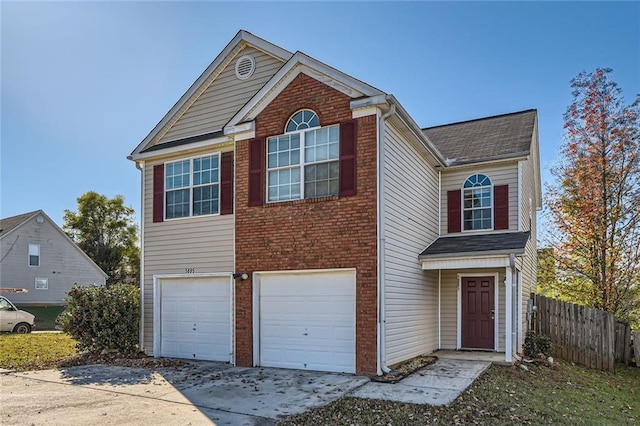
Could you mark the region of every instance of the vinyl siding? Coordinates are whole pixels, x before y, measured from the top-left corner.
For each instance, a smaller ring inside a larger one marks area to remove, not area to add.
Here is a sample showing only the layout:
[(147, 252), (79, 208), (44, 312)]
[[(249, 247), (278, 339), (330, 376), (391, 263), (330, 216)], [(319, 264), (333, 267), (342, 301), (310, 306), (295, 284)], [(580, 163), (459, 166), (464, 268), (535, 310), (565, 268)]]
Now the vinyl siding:
[[(5, 287), (24, 288), (29, 289), (29, 293), (9, 293), (3, 294), (16, 304), (43, 304), (62, 305), (69, 290), (75, 282), (82, 285), (97, 284), (105, 284), (105, 278), (101, 271), (79, 251), (77, 247), (71, 242), (46, 218), (43, 224), (37, 223), (34, 216), (29, 221), (0, 239), (0, 249), (2, 262), (0, 266), (0, 286)], [(28, 265), (28, 256), (29, 244), (40, 244), (40, 266), (34, 267)], [(35, 277), (48, 278), (48, 290), (35, 289)]]
[(153, 166), (168, 161), (175, 161), (180, 157), (173, 157), (160, 161), (146, 162), (144, 169), (144, 231), (143, 235), (144, 241), (144, 351), (152, 355), (153, 339), (153, 276), (161, 274), (184, 274), (186, 268), (194, 268), (196, 273), (225, 272), (234, 272), (234, 214), (177, 219), (155, 223), (153, 221)]
[(437, 173), (424, 156), (402, 136), (396, 128), (387, 122), (384, 143), (384, 202), (384, 278), (385, 322), (386, 332), (385, 341), (386, 365), (391, 365), (418, 355), (432, 352), (438, 345), (438, 278), (437, 271), (422, 272), (418, 256), (425, 246), (437, 238), (438, 190), (437, 186), (438, 178)]
[[(447, 231), (448, 225), (448, 214), (447, 192), (453, 190), (460, 190), (465, 180), (470, 176), (477, 173), (482, 173), (490, 178), (494, 186), (501, 185), (509, 185), (509, 229), (494, 232), (511, 232), (518, 230), (518, 166), (516, 161), (512, 163), (497, 165), (474, 165), (476, 166), (443, 171), (441, 179), (442, 188), (441, 197), (442, 206), (441, 215), (441, 232), (442, 236), (449, 235)], [(487, 232), (493, 232), (495, 231), (489, 230)]]
[[(229, 62), (223, 70), (213, 81), (210, 85), (193, 103), (168, 131), (161, 137), (157, 143), (161, 143), (221, 130), (231, 117), (240, 110), (249, 99), (255, 95), (258, 91), (277, 71), (284, 64), (281, 60), (267, 54), (251, 46), (247, 46), (235, 56), (230, 57)], [(235, 63), (237, 58), (247, 54), (252, 55), (255, 59), (255, 72), (251, 77), (245, 80), (238, 79), (235, 74)]]
[(441, 274), (441, 349), (457, 349), (457, 337), (458, 327), (457, 318), (460, 307), (458, 304), (458, 273), (468, 276), (487, 276), (499, 272), (498, 280), (495, 284), (495, 289), (498, 293), (498, 305), (497, 309), (498, 331), (498, 352), (504, 352), (505, 344), (505, 294), (506, 292), (504, 283), (505, 277), (505, 273), (504, 269), (467, 269), (463, 270), (442, 270)]

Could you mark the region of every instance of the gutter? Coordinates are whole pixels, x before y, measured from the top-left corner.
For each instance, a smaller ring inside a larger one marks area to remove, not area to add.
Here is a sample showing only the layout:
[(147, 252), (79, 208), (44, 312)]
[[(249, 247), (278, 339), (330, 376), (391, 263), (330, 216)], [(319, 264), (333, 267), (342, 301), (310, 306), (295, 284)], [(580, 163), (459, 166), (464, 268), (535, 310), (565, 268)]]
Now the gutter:
[(378, 346), (377, 374), (387, 373), (391, 371), (386, 365), (386, 312), (384, 300), (385, 290), (385, 281), (384, 277), (385, 271), (385, 229), (384, 200), (385, 189), (384, 186), (384, 173), (385, 155), (384, 150), (385, 120), (397, 111), (393, 103), (389, 110), (381, 116), (378, 111), (377, 148), (377, 198), (378, 258), (378, 328), (377, 344)]
[[(144, 352), (144, 314), (145, 316), (144, 307), (144, 252), (144, 208), (141, 207), (140, 224), (140, 280), (139, 284), (140, 292), (140, 314), (139, 337), (139, 350)], [(141, 172), (141, 205), (144, 207), (145, 198), (144, 183), (144, 163), (140, 163), (136, 161), (135, 164), (136, 168)]]

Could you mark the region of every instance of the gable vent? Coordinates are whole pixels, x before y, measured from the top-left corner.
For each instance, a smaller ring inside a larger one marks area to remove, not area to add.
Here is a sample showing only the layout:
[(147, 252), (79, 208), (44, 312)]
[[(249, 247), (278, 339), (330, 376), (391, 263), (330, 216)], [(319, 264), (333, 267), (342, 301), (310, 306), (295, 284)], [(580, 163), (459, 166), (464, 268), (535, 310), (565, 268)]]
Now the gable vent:
[(242, 80), (249, 78), (254, 73), (255, 69), (255, 60), (253, 56), (249, 55), (244, 55), (237, 60), (235, 67), (235, 72), (237, 77)]

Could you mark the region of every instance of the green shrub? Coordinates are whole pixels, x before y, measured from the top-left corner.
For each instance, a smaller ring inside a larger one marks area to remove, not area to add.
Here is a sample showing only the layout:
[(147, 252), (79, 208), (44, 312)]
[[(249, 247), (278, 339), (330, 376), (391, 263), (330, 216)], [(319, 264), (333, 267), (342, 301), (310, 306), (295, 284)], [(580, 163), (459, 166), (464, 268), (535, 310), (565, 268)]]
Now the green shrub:
[(552, 355), (553, 351), (553, 345), (550, 338), (545, 335), (536, 333), (533, 331), (529, 331), (526, 333), (525, 340), (523, 346), (523, 351), (526, 356), (532, 358), (536, 357), (540, 354), (547, 356)]
[(115, 350), (124, 354), (132, 353), (138, 351), (139, 333), (139, 319), (140, 311), (139, 290), (136, 285), (124, 284), (115, 284), (110, 286), (84, 286), (74, 285), (68, 294), (67, 303), (67, 308), (60, 317), (60, 322), (65, 332), (71, 335), (78, 343), (78, 350), (99, 353), (105, 350)]

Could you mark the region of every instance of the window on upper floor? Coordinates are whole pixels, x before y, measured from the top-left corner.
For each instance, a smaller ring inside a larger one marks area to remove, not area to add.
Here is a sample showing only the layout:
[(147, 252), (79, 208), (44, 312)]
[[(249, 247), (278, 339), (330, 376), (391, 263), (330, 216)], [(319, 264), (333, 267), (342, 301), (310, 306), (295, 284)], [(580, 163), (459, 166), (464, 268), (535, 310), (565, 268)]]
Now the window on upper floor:
[(463, 203), (463, 230), (477, 230), (492, 229), (492, 182), (485, 174), (475, 174), (467, 178), (464, 183), (462, 191)]
[(213, 154), (189, 159), (166, 163), (165, 168), (165, 219), (172, 219), (193, 216), (219, 214), (219, 201), (220, 167), (219, 154)]
[(40, 266), (40, 245), (38, 244), (29, 244), (28, 251), (28, 262), (29, 266)]
[(340, 125), (321, 127), (317, 114), (310, 110), (301, 110), (294, 114), (287, 123), (284, 135), (267, 138), (267, 201), (272, 202), (336, 195), (339, 193)]

